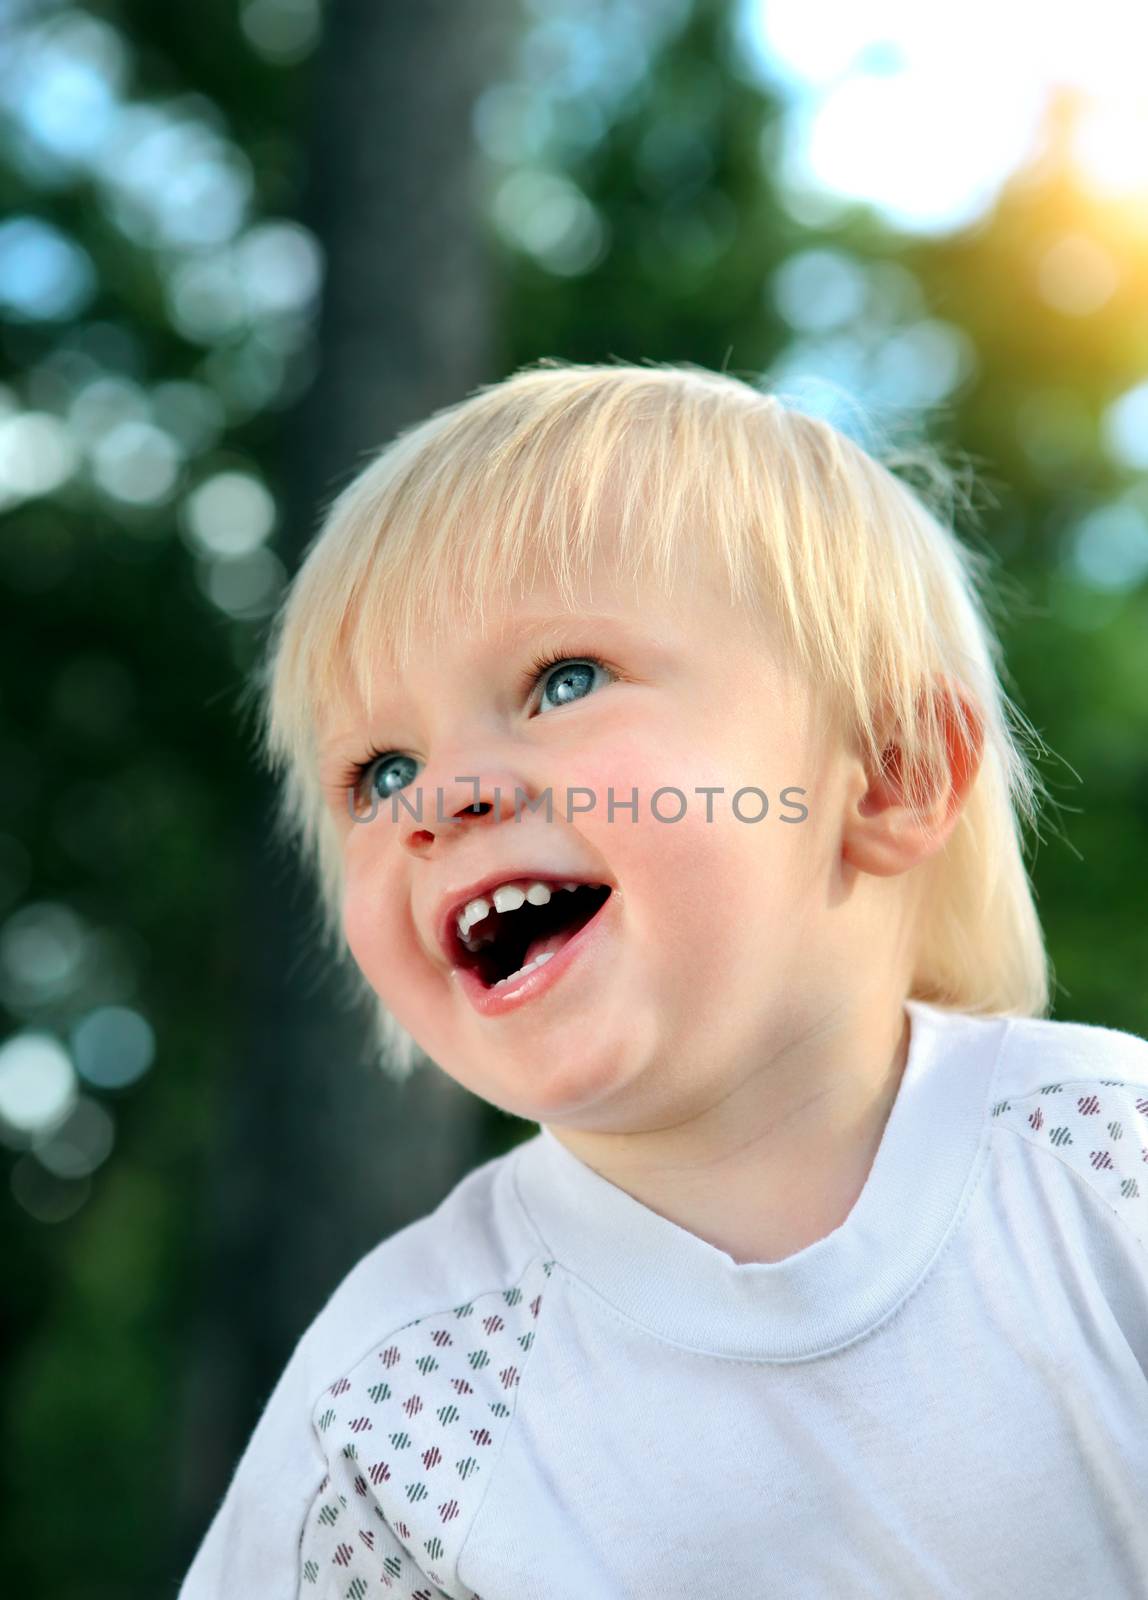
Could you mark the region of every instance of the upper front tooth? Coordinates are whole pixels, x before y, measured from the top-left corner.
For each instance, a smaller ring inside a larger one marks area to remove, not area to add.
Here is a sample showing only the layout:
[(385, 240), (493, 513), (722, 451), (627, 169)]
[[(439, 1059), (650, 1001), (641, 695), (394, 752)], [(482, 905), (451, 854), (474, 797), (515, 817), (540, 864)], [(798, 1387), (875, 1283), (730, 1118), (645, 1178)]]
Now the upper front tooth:
[(465, 937), (471, 926), (486, 917), (491, 909), (490, 902), (482, 896), (473, 900), (466, 905), (458, 920), (460, 933)]
[[(527, 902), (536, 906), (546, 905), (552, 897), (551, 886), (537, 879), (524, 889), (514, 884), (501, 885), (493, 891), (493, 907), (500, 913), (517, 909)], [(486, 918), (491, 909), (491, 901), (484, 897), (478, 897), (467, 904), (456, 920), (459, 932), (465, 940), (474, 924)], [(564, 888), (575, 889), (577, 884), (565, 884)]]

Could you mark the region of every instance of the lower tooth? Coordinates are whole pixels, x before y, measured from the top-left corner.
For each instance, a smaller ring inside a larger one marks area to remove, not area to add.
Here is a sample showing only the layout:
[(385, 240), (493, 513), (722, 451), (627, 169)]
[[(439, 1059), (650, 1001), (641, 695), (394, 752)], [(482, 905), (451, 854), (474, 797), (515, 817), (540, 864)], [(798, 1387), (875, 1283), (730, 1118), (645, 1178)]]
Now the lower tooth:
[(497, 987), (510, 982), (541, 966), (551, 959), (554, 952), (549, 952), (540, 955), (525, 966), (495, 982), (491, 987)]

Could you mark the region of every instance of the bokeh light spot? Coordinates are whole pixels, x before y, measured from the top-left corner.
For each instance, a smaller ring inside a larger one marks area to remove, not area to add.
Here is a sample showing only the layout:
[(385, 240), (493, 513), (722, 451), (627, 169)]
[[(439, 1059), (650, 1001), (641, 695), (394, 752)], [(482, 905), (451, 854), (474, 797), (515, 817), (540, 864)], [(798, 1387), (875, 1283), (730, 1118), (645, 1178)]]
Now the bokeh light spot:
[(1045, 252), (1039, 263), (1038, 280), (1041, 297), (1052, 307), (1068, 315), (1087, 316), (1099, 310), (1111, 297), (1118, 285), (1119, 275), (1111, 254), (1097, 241), (1083, 234), (1075, 233), (1061, 238)]
[(557, 275), (572, 276), (586, 271), (604, 257), (607, 247), (606, 225), (592, 204), (575, 184), (555, 173), (526, 169), (513, 174), (500, 185), (494, 200), (494, 218), (508, 240), (534, 256), (548, 270)]
[(235, 269), (233, 258), (228, 250), (212, 255), (190, 260), (178, 265), (170, 276), (167, 287), (168, 308), (176, 327), (187, 337), (201, 344), (211, 344), (244, 327), (247, 309), (243, 285)]
[(195, 109), (176, 103), (170, 106), (134, 105), (122, 108), (112, 135), (99, 153), (100, 172), (107, 189), (107, 209), (121, 230), (139, 244), (152, 248), (173, 247), (200, 249), (229, 242), (243, 225), (255, 185), (250, 162), (243, 151), (219, 135)]
[(827, 249), (812, 249), (793, 255), (777, 269), (772, 281), (773, 297), (778, 310), (792, 328), (802, 332), (824, 332), (856, 319), (864, 307), (866, 295), (866, 277), (856, 261), (841, 252)]
[(1083, 519), (1076, 530), (1072, 548), (1072, 564), (1077, 574), (1094, 588), (1116, 592), (1134, 587), (1148, 577), (1148, 519), (1137, 505), (1125, 502), (1115, 502), (1097, 509)]
[(545, 149), (553, 128), (553, 114), (547, 101), (532, 86), (506, 83), (491, 86), (482, 93), (476, 102), (472, 121), (476, 137), (488, 156), (503, 163), (512, 164), (539, 158)]
[(257, 550), (248, 555), (214, 561), (201, 565), (197, 575), (202, 588), (213, 604), (237, 619), (252, 619), (269, 614), (275, 607), (286, 581), (286, 571), (282, 563), (271, 551)]
[(1148, 382), (1144, 382), (1125, 393), (1108, 408), (1102, 420), (1102, 436), (1105, 447), (1112, 458), (1120, 465), (1137, 470), (1148, 470)]
[(118, 110), (117, 97), (127, 76), (128, 60), (122, 36), (108, 22), (72, 9), (50, 18), (28, 35), (3, 80), (5, 97), (40, 148), (66, 163), (81, 163), (98, 149), (112, 126)]
[(241, 27), (252, 46), (265, 60), (277, 65), (291, 65), (303, 60), (312, 52), (320, 36), (321, 20), (318, 0), (248, 0), (240, 14)]
[(203, 384), (180, 380), (174, 380), (156, 385), (151, 395), (151, 407), (155, 422), (176, 439), (187, 455), (196, 455), (209, 449), (218, 441), (226, 425), (226, 412), (218, 396)]
[(66, 1220), (80, 1210), (90, 1194), (91, 1180), (87, 1176), (73, 1180), (60, 1178), (45, 1169), (32, 1153), (25, 1153), (13, 1166), (10, 1183), (15, 1201), (35, 1220), (44, 1223), (56, 1223)]
[(26, 412), (0, 420), (0, 497), (11, 500), (48, 494), (65, 482), (76, 468), (77, 452), (67, 429), (60, 419), (47, 413)]
[(236, 269), (243, 287), (248, 307), (257, 315), (296, 312), (310, 305), (318, 295), (323, 280), (324, 260), (318, 240), (308, 229), (295, 222), (264, 222), (250, 230), (234, 247)]
[(49, 1136), (34, 1146), (34, 1155), (47, 1170), (62, 1179), (76, 1179), (88, 1176), (106, 1160), (114, 1146), (115, 1130), (114, 1119), (108, 1110), (91, 1096), (80, 1094), (71, 1110)]
[(78, 1091), (75, 1072), (68, 1054), (55, 1038), (45, 1033), (26, 1032), (9, 1039), (0, 1049), (0, 1116), (8, 1131), (20, 1134), (41, 1134), (61, 1123), (74, 1106)]
[(0, 224), (0, 305), (9, 313), (27, 319), (64, 319), (76, 316), (92, 299), (97, 284), (89, 254), (52, 225), (33, 217), (14, 217)]
[(150, 1025), (140, 1013), (126, 1006), (103, 1006), (92, 1011), (79, 1022), (72, 1031), (70, 1040), (78, 1072), (88, 1083), (102, 1089), (121, 1089), (137, 1081), (153, 1064), (155, 1049), (155, 1035)]
[(186, 499), (182, 508), (183, 524), (197, 547), (206, 554), (228, 558), (245, 556), (258, 549), (269, 536), (275, 524), (276, 510), (274, 499), (262, 481), (248, 473), (230, 471), (217, 474), (199, 485)]
[(3, 998), (18, 1009), (25, 1004), (42, 1004), (65, 996), (78, 981), (87, 952), (86, 929), (77, 915), (67, 907), (56, 902), (40, 901), (23, 907), (11, 916), (0, 930), (0, 981), (3, 987)]
[(71, 432), (85, 448), (89, 448), (120, 423), (134, 421), (141, 422), (149, 419), (149, 404), (145, 391), (129, 379), (108, 375), (85, 384), (76, 395), (68, 410), (68, 421)]
[(970, 339), (959, 329), (938, 319), (926, 319), (891, 335), (875, 351), (868, 389), (873, 398), (900, 406), (917, 408), (935, 404), (954, 391), (975, 366), (975, 353)]
[(169, 496), (177, 478), (181, 461), (180, 452), (171, 437), (150, 422), (121, 422), (98, 441), (92, 452), (94, 475), (101, 488), (112, 497), (131, 504), (147, 505), (160, 503)]

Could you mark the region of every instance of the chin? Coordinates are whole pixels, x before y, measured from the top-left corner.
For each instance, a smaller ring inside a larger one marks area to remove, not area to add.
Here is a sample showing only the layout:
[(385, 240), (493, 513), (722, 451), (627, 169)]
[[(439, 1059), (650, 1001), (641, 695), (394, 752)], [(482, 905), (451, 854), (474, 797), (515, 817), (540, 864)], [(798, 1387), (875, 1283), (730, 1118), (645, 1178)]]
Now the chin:
[(609, 1099), (621, 1088), (624, 1078), (615, 1054), (612, 1058), (599, 1048), (590, 1056), (572, 1032), (567, 1044), (548, 1041), (544, 1052), (533, 1051), (524, 1043), (517, 1048), (503, 1040), (490, 1039), (473, 1049), (462, 1049), (456, 1044), (437, 1053), (427, 1045), (421, 1045), (440, 1069), (474, 1095), (515, 1117), (536, 1122), (567, 1120)]

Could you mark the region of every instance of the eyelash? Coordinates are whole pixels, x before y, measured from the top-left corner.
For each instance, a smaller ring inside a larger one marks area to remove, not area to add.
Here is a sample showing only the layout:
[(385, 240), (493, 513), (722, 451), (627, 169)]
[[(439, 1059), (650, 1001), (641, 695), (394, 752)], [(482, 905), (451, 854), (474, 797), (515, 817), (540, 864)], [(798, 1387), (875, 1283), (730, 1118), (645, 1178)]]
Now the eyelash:
[[(517, 688), (520, 696), (536, 688), (539, 680), (558, 665), (568, 663), (586, 663), (600, 668), (615, 679), (620, 676), (616, 668), (595, 655), (564, 651), (556, 651), (537, 656), (519, 677)], [(340, 780), (342, 786), (357, 792), (371, 767), (384, 756), (402, 754), (394, 750), (380, 750), (372, 746), (369, 752), (360, 759), (347, 765)]]
[(587, 663), (601, 668), (609, 674), (618, 676), (617, 672), (605, 662), (593, 655), (583, 655), (567, 651), (553, 651), (536, 657), (531, 664), (520, 676), (518, 683), (518, 691), (521, 696), (534, 689), (540, 679), (560, 664), (571, 663)]

